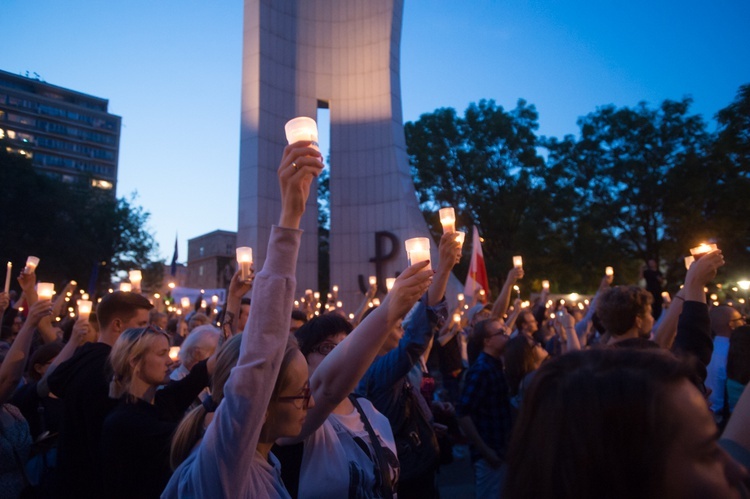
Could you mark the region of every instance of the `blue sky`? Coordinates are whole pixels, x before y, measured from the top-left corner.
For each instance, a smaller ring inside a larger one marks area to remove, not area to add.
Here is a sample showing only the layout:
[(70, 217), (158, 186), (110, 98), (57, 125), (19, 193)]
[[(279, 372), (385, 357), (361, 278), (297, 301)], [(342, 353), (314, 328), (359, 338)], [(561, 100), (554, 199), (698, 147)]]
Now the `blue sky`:
[[(732, 101), (739, 86), (750, 81), (750, 3), (746, 0), (673, 2), (633, 0), (629, 2), (484, 0), (405, 0), (400, 69), (405, 122), (441, 107), (454, 107), (461, 114), (470, 103), (490, 97), (506, 108), (513, 108), (520, 97), (535, 105), (540, 115), (539, 134), (558, 137), (577, 133), (576, 119), (603, 105), (632, 106), (643, 100), (655, 107), (665, 99), (694, 98), (692, 110), (712, 123), (713, 115)], [(151, 227), (163, 258), (170, 260), (176, 231), (179, 235), (181, 261), (187, 257), (187, 239), (218, 229), (236, 230), (243, 1), (202, 2), (194, 0), (125, 1), (61, 0), (3, 0), (0, 15), (0, 69), (15, 73), (35, 72), (50, 83), (109, 99), (111, 112), (122, 117), (118, 196), (139, 192), (136, 202), (151, 213)]]

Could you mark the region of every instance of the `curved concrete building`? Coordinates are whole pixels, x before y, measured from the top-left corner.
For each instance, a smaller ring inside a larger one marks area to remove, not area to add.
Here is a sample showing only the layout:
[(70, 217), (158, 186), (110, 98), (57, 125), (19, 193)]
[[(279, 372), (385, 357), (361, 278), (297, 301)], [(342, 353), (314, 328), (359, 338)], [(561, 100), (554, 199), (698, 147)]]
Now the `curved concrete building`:
[[(284, 123), (294, 116), (316, 116), (318, 107), (327, 106), (330, 111), (330, 159), (331, 221), (330, 251), (331, 283), (338, 284), (346, 308), (352, 311), (358, 304), (358, 276), (379, 275), (381, 290), (385, 290), (385, 276), (392, 276), (406, 266), (404, 239), (429, 235), (419, 208), (409, 170), (403, 127), (400, 88), (400, 42), (403, 8), (403, 0), (245, 0), (242, 99), (242, 117), (238, 245), (252, 245), (256, 255), (256, 269), (264, 260), (270, 226), (278, 221), (279, 207), (276, 170), (281, 152), (285, 144)], [(306, 288), (317, 289), (317, 255), (316, 200), (311, 196), (303, 224), (305, 230), (298, 268), (298, 295)], [(387, 261), (375, 262), (378, 250), (381, 257), (391, 255)], [(376, 237), (381, 248), (376, 250)]]

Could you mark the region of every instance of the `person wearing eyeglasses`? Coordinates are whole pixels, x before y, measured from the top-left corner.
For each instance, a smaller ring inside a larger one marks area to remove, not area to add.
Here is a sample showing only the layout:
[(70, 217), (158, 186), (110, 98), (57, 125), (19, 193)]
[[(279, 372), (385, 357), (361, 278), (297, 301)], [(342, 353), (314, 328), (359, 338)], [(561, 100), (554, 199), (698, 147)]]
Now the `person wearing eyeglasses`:
[(726, 305), (714, 307), (709, 311), (711, 329), (715, 336), (713, 340), (713, 350), (710, 361), (707, 367), (706, 387), (710, 389), (709, 402), (710, 408), (718, 424), (722, 424), (729, 415), (729, 408), (726, 403), (727, 361), (730, 344), (730, 338), (734, 330), (739, 327), (745, 325), (745, 318), (733, 307)]
[(420, 262), (408, 268), (400, 275), (380, 306), (374, 309), (354, 329), (346, 319), (335, 313), (329, 313), (312, 319), (297, 330), (296, 335), (310, 371), (310, 383), (317, 403), (309, 412), (301, 433), (297, 438), (282, 440), (276, 450), (282, 461), (282, 475), (292, 497), (306, 498), (323, 497), (393, 497), (397, 489), (400, 469), (394, 437), (388, 420), (365, 397), (348, 397), (375, 358), (396, 348), (403, 334), (401, 320), (431, 284), (433, 272), (425, 269), (427, 262)]
[(491, 319), (476, 323), (469, 340), (481, 351), (466, 373), (462, 392), (456, 408), (459, 425), (469, 441), (475, 476), (476, 497), (499, 497), (505, 474), (505, 457), (512, 424), (508, 385), (504, 372), (502, 356), (509, 339), (507, 328), (499, 321)]
[(239, 359), (223, 388), (223, 398), (216, 408), (201, 440), (175, 471), (162, 494), (162, 498), (193, 497), (220, 498), (290, 497), (280, 476), (280, 464), (270, 449), (278, 438), (298, 436), (309, 411), (316, 403), (310, 392), (307, 363), (295, 345), (288, 346), (290, 322), (296, 285), (296, 265), (302, 232), (299, 228), (312, 183), (322, 170), (321, 154), (307, 141), (300, 141), (285, 147), (277, 172), (281, 194), (281, 213), (278, 225), (272, 226), (263, 268), (255, 277), (252, 292), (252, 308), (241, 341)]

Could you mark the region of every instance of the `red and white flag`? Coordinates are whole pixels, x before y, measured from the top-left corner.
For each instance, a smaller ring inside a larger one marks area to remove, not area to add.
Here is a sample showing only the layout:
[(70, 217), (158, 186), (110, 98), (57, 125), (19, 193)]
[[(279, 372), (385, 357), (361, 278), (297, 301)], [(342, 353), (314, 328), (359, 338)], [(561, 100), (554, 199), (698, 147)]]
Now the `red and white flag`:
[(489, 294), (489, 290), (488, 279), (480, 239), (476, 226), (473, 226), (472, 247), (472, 252), (469, 271), (466, 280), (464, 293), (469, 301), (478, 289), (484, 289), (485, 293)]

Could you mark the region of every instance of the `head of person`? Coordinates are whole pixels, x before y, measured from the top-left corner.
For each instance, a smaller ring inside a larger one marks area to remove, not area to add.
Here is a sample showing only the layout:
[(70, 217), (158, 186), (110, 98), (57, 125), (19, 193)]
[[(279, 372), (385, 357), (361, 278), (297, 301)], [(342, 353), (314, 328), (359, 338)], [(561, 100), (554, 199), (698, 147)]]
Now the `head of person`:
[(247, 322), (250, 313), (251, 305), (251, 299), (248, 297), (243, 297), (241, 300), (239, 313), (238, 318), (238, 331), (244, 331), (245, 326)]
[(473, 326), (482, 321), (491, 318), (491, 306), (480, 303), (473, 306), (467, 313), (467, 317), (469, 326)]
[(32, 381), (39, 381), (43, 377), (50, 365), (61, 351), (63, 347), (59, 342), (53, 342), (44, 345), (35, 350), (30, 358), (28, 366), (28, 378)]
[(166, 333), (151, 326), (143, 328), (133, 328), (125, 330), (116, 341), (109, 356), (109, 363), (113, 373), (109, 391), (110, 398), (118, 399), (124, 396), (129, 400), (133, 400), (146, 389), (160, 386), (169, 382), (170, 367), (173, 363), (169, 356), (170, 343)]
[(311, 376), (326, 356), (354, 329), (349, 321), (337, 314), (327, 313), (322, 315), (315, 317), (304, 324), (294, 333), (301, 351), (308, 363)]
[(655, 259), (649, 259), (647, 263), (649, 269), (652, 270), (657, 270), (657, 263)]
[(727, 378), (746, 385), (750, 382), (750, 326), (744, 325), (735, 329), (731, 334), (726, 366)]
[(188, 333), (191, 334), (194, 329), (200, 326), (206, 325), (210, 323), (209, 318), (204, 314), (199, 312), (195, 312), (190, 318), (187, 323)]
[(718, 336), (726, 337), (730, 337), (733, 331), (740, 326), (745, 325), (745, 318), (733, 307), (726, 305), (720, 305), (722, 306), (712, 307), (709, 313), (712, 331)]
[(97, 306), (96, 314), (99, 324), (100, 340), (112, 346), (123, 331), (132, 328), (144, 328), (148, 323), (148, 313), (153, 307), (149, 300), (137, 293), (117, 291), (104, 296)]
[(500, 358), (508, 340), (507, 330), (503, 323), (499, 320), (493, 319), (487, 319), (477, 323), (472, 329), (467, 346), (467, 351), (469, 363), (473, 364), (482, 352), (484, 352), (496, 358)]
[(167, 328), (168, 316), (164, 313), (159, 312), (154, 309), (152, 309), (149, 314), (149, 324), (153, 325), (158, 328), (164, 330)]
[(654, 325), (654, 320), (652, 315), (651, 306), (653, 299), (652, 295), (644, 289), (637, 286), (615, 286), (604, 291), (597, 302), (596, 313), (605, 330), (615, 338), (634, 337), (648, 337)]
[(216, 358), (216, 363), (210, 384), (211, 394), (203, 403), (192, 410), (183, 418), (173, 436), (170, 457), (171, 466), (174, 470), (186, 459), (212, 419), (214, 412), (223, 399), (224, 395), (224, 387), (232, 369), (237, 363), (239, 357), (242, 335), (235, 335), (222, 345)]
[(210, 325), (203, 325), (195, 328), (187, 337), (181, 346), (179, 354), (180, 361), (185, 368), (189, 370), (197, 363), (210, 357), (217, 348), (220, 336), (220, 331), (216, 328)]
[[(717, 430), (704, 398), (691, 380), (693, 370), (666, 351), (665, 350), (594, 349), (566, 354), (551, 360), (539, 368), (527, 390), (511, 440), (507, 460), (509, 464), (505, 492), (509, 497), (644, 498), (679, 497), (737, 497), (732, 490), (743, 478), (744, 470), (719, 447)], [(558, 476), (549, 475), (549, 469), (558, 470)]]
[(296, 340), (291, 335), (282, 360), (279, 374), (274, 386), (270, 401), (267, 409), (265, 421), (261, 429), (259, 443), (271, 443), (280, 438), (289, 437), (294, 437), (300, 434), (309, 407), (315, 406), (309, 386), (309, 375), (307, 361), (297, 346)]
[(522, 310), (519, 314), (516, 322), (518, 331), (524, 334), (531, 336), (538, 330), (538, 324), (536, 319), (531, 311), (527, 310)]
[(306, 313), (300, 310), (293, 310), (291, 314), (290, 333), (295, 333), (303, 324), (307, 323), (308, 319)]
[(539, 368), (544, 360), (548, 358), (549, 354), (541, 345), (528, 336), (524, 335), (518, 335), (508, 341), (503, 351), (503, 362), (506, 376), (511, 396), (517, 395), (521, 382), (525, 376)]

